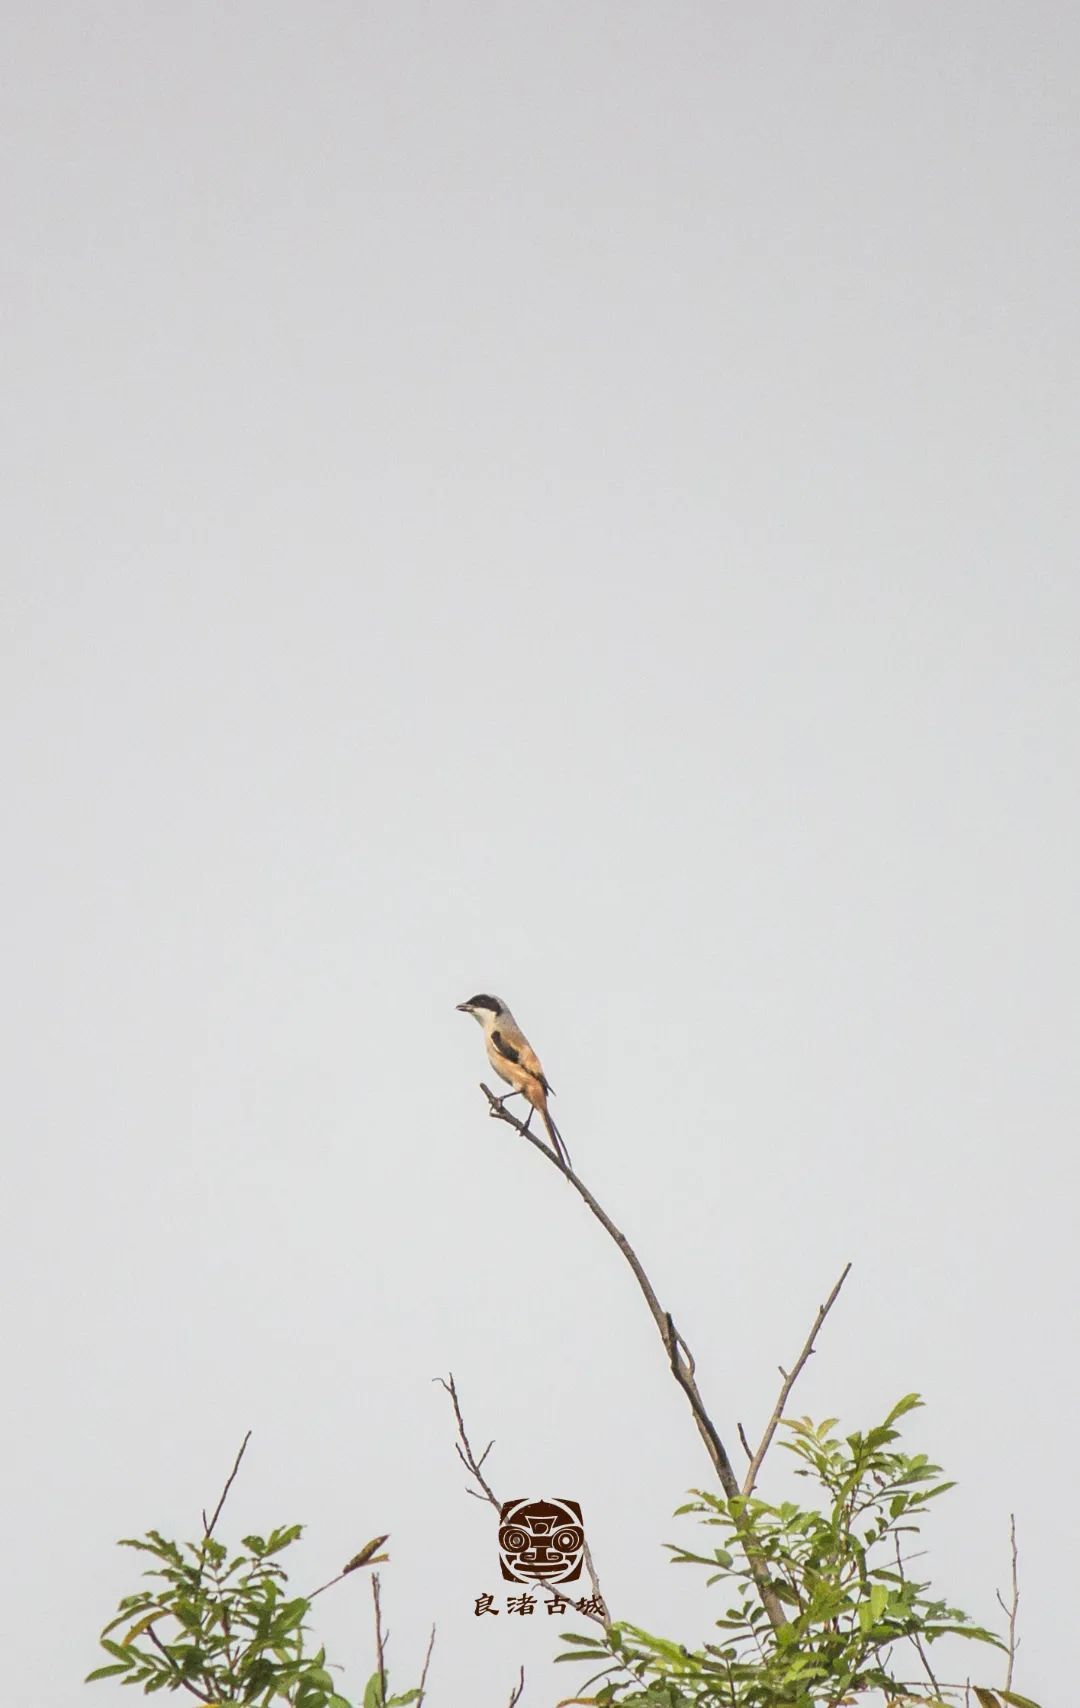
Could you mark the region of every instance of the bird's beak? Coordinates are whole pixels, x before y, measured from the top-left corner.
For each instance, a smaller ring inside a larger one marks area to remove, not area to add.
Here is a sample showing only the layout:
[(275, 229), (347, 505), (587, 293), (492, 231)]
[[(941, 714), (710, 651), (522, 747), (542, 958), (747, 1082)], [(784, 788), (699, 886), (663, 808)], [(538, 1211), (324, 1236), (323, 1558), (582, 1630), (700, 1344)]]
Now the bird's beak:
[(456, 1011), (463, 1012), (470, 1012), (470, 1006), (467, 1002), (456, 1005)]

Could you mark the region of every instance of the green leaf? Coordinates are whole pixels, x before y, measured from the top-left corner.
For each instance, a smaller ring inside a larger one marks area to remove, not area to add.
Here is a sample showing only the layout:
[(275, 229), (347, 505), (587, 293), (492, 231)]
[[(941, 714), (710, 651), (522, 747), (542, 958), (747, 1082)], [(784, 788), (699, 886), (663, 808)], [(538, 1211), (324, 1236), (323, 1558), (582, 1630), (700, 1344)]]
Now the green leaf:
[(271, 1555), (289, 1546), (297, 1540), (302, 1533), (303, 1526), (299, 1524), (275, 1528), (265, 1543), (265, 1554)]
[(310, 1604), (306, 1598), (299, 1598), (283, 1603), (276, 1611), (272, 1628), (273, 1636), (275, 1641), (301, 1624)]
[(134, 1657), (125, 1664), (116, 1663), (96, 1669), (86, 1676), (85, 1682), (90, 1682), (127, 1672), (134, 1663)]
[(131, 1665), (131, 1657), (129, 1653), (123, 1646), (108, 1638), (102, 1637), (99, 1644), (117, 1659), (123, 1661), (127, 1664)]
[(974, 1693), (979, 1704), (979, 1708), (1001, 1708), (998, 1699), (992, 1691), (977, 1686), (973, 1686)]
[(885, 1419), (885, 1424), (890, 1425), (898, 1419), (911, 1411), (922, 1407), (924, 1403), (918, 1393), (910, 1393), (897, 1402)]
[(998, 1693), (1002, 1701), (1011, 1705), (1011, 1708), (1038, 1708), (1038, 1705), (1028, 1698), (1012, 1691), (1001, 1689)]
[(379, 1673), (375, 1672), (371, 1677), (365, 1687), (363, 1699), (363, 1708), (385, 1708)]

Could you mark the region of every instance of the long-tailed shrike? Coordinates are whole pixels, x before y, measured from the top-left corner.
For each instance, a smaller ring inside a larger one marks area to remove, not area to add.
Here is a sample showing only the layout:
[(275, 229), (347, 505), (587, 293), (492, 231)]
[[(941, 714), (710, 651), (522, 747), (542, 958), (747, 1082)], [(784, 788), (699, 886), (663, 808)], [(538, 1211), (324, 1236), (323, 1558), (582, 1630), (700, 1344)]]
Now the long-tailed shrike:
[(571, 1167), (569, 1155), (548, 1109), (548, 1096), (554, 1094), (537, 1056), (506, 1005), (497, 996), (478, 994), (457, 1006), (459, 1011), (473, 1015), (483, 1029), (489, 1061), (500, 1078), (515, 1089), (499, 1102), (513, 1095), (522, 1095), (532, 1107), (524, 1125), (527, 1131), (533, 1109), (540, 1113), (559, 1162), (568, 1173)]

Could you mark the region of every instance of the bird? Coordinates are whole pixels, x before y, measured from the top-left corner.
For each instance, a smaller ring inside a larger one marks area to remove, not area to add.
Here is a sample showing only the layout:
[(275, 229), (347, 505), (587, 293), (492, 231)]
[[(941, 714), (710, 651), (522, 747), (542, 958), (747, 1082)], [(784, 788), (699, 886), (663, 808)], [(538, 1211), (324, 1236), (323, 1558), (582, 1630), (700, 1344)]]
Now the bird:
[(515, 1089), (498, 1100), (500, 1106), (513, 1095), (523, 1095), (531, 1107), (524, 1125), (527, 1133), (533, 1110), (540, 1112), (557, 1159), (565, 1172), (572, 1173), (569, 1154), (548, 1109), (548, 1097), (555, 1094), (545, 1075), (539, 1059), (505, 1003), (496, 996), (480, 993), (457, 1005), (457, 1011), (469, 1014), (483, 1027), (489, 1061), (500, 1078)]

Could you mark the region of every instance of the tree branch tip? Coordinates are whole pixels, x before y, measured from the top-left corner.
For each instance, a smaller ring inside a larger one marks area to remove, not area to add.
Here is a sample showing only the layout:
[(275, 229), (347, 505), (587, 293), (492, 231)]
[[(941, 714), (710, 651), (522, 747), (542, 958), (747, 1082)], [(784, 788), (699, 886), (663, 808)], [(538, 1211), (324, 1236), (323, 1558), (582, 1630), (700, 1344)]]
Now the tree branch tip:
[(246, 1432), (211, 1519), (207, 1523), (203, 1512), (204, 1524), (204, 1538), (209, 1538), (212, 1534), (237, 1474), (246, 1450), (252, 1435), (252, 1431), (250, 1427)]

